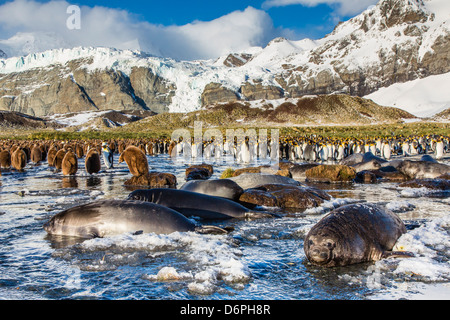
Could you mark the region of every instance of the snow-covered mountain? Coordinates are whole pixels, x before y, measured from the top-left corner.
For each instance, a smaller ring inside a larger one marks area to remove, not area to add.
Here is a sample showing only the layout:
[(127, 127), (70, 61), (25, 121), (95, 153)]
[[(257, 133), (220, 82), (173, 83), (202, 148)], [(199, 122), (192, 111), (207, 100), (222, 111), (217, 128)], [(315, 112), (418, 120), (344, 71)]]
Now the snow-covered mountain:
[(40, 52), (51, 49), (65, 48), (69, 48), (70, 46), (63, 38), (55, 33), (47, 32), (36, 32), (32, 33), (18, 33), (8, 39), (4, 40), (0, 40), (0, 47), (6, 55), (10, 57), (25, 56), (33, 53)]
[[(75, 111), (100, 110), (148, 109), (158, 112), (191, 112), (207, 105), (231, 101), (247, 101), (285, 99), (311, 95), (342, 93), (358, 96), (366, 96), (383, 105), (394, 105), (420, 116), (432, 114), (448, 107), (447, 97), (442, 97), (439, 106), (433, 103), (433, 86), (428, 86), (426, 95), (419, 95), (412, 106), (410, 101), (403, 102), (385, 99), (389, 95), (382, 93), (390, 87), (389, 96), (394, 98), (400, 84), (415, 81), (415, 90), (422, 87), (419, 82), (429, 77), (450, 73), (450, 2), (446, 0), (381, 0), (378, 4), (346, 22), (339, 24), (334, 31), (322, 39), (293, 41), (282, 38), (273, 39), (265, 48), (256, 47), (207, 61), (176, 61), (172, 59), (151, 56), (143, 52), (105, 48), (87, 48), (57, 49), (31, 53), (20, 57), (0, 58), (0, 110), (14, 110), (38, 116)], [(39, 43), (32, 42), (36, 48)]]

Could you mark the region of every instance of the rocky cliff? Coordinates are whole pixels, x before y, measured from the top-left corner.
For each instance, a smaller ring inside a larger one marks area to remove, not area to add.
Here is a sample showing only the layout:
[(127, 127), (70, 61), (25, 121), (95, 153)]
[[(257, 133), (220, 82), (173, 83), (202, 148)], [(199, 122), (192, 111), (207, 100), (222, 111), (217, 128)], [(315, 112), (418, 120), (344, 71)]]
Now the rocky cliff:
[(17, 111), (36, 116), (91, 110), (150, 110), (158, 113), (169, 112), (191, 112), (216, 103), (239, 101), (273, 100), (325, 94), (340, 93), (363, 97), (379, 89), (393, 84), (450, 72), (450, 6), (447, 0), (381, 0), (376, 6), (347, 21), (336, 26), (335, 30), (323, 39), (292, 41), (282, 38), (274, 39), (264, 48), (229, 54), (214, 61), (178, 61), (150, 56), (141, 52), (99, 48), (58, 49), (22, 57), (0, 58), (0, 110)]

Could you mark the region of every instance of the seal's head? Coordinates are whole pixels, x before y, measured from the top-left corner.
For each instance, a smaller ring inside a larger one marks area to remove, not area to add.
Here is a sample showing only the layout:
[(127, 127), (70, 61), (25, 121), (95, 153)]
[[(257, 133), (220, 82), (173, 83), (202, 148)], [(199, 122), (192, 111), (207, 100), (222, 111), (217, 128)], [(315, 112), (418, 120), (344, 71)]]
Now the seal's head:
[(127, 199), (130, 200), (134, 200), (150, 202), (155, 202), (155, 198), (154, 196), (155, 192), (153, 190), (149, 189), (150, 190), (136, 190), (132, 192), (129, 194)]
[(318, 235), (308, 235), (305, 241), (305, 252), (309, 261), (314, 264), (324, 266), (333, 265), (333, 261), (335, 254), (336, 247), (337, 241), (330, 237), (325, 237)]
[(43, 226), (44, 230), (48, 233), (53, 233), (55, 229), (55, 225), (54, 220), (56, 219), (50, 219), (50, 220), (46, 222)]

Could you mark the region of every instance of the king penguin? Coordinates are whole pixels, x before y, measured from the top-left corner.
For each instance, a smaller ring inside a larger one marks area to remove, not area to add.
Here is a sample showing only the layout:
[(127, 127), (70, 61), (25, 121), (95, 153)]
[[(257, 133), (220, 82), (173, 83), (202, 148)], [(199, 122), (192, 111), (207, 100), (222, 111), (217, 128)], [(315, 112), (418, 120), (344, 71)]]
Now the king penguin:
[(113, 168), (113, 153), (109, 147), (108, 146), (106, 142), (105, 141), (102, 145), (102, 153), (104, 162), (107, 169), (109, 169)]

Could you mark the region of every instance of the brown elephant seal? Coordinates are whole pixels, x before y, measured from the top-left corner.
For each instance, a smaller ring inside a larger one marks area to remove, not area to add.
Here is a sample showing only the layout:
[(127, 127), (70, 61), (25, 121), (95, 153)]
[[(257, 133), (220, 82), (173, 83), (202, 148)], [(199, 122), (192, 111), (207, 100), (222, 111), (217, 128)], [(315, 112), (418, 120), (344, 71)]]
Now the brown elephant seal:
[(429, 178), (432, 179), (436, 178), (441, 175), (450, 173), (450, 166), (441, 163), (437, 163), (429, 161), (419, 161), (405, 160), (397, 166), (397, 170), (412, 179), (425, 179)]
[(389, 256), (399, 256), (406, 257), (413, 255), (407, 252), (395, 252), (391, 251), (399, 237), (406, 232), (406, 227), (400, 218), (394, 213), (388, 210), (385, 210), (375, 204), (363, 203), (365, 204), (352, 204), (341, 207), (330, 212), (311, 228), (304, 241), (304, 251), (309, 261), (313, 264), (326, 267), (343, 266), (365, 262), (376, 261)]
[(353, 153), (341, 160), (340, 160), (338, 164), (350, 166), (363, 161), (363, 157), (365, 156), (361, 153)]
[(50, 234), (55, 235), (73, 236), (77, 237), (86, 238), (105, 237), (129, 232), (136, 233), (146, 233), (167, 234), (175, 232), (184, 232), (213, 233), (223, 234), (228, 232), (221, 228), (213, 226), (200, 226), (195, 223), (178, 212), (169, 208), (156, 204), (142, 201), (118, 200), (100, 200), (67, 209), (53, 216), (44, 226), (45, 231)]
[(359, 172), (368, 170), (369, 171), (373, 170), (377, 170), (381, 168), (381, 165), (377, 160), (373, 159), (366, 162), (362, 162), (351, 165), (356, 171), (357, 173)]

